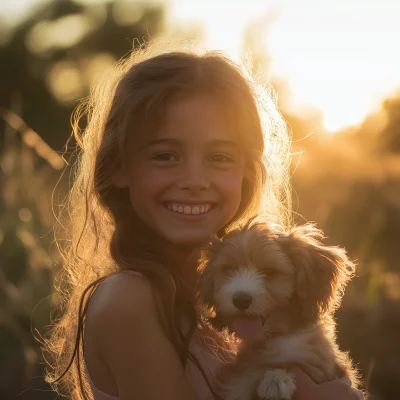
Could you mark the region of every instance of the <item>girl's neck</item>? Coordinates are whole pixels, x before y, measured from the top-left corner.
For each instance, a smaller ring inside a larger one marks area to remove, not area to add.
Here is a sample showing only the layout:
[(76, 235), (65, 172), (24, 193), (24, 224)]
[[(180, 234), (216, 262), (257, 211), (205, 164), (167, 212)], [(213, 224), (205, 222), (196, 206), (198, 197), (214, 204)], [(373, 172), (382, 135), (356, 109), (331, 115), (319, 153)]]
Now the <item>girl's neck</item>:
[(161, 247), (161, 255), (164, 261), (168, 264), (175, 270), (184, 272), (188, 269), (196, 269), (196, 249), (193, 248), (173, 245), (169, 243), (163, 243)]
[(195, 248), (189, 247), (177, 246), (170, 243), (165, 243), (160, 247), (162, 260), (169, 266), (169, 269), (175, 271), (175, 272), (185, 286), (189, 289), (194, 290), (197, 286), (197, 258), (198, 252)]
[(180, 246), (167, 241), (160, 236), (155, 234), (148, 226), (135, 215), (135, 223), (136, 231), (140, 231), (139, 239), (145, 246), (145, 248), (150, 247), (149, 253), (152, 254), (174, 274), (175, 278), (179, 278), (185, 285), (193, 290), (197, 287), (197, 262), (198, 250), (193, 246)]
[(191, 252), (190, 249), (187, 249), (174, 246), (168, 243), (164, 243), (161, 248), (161, 254), (163, 258), (168, 264), (173, 265), (178, 269), (180, 269), (186, 265), (190, 257)]

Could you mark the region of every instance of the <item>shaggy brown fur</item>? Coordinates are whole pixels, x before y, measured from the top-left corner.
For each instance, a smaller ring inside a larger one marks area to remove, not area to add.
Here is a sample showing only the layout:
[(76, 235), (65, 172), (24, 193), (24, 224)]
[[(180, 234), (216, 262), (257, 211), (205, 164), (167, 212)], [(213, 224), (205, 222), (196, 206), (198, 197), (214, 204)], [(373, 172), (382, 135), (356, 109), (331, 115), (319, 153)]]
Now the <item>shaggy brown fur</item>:
[[(336, 343), (333, 313), (340, 303), (344, 288), (353, 275), (355, 267), (342, 248), (325, 246), (321, 242), (322, 232), (311, 225), (299, 226), (286, 233), (278, 227), (252, 221), (244, 227), (229, 234), (222, 242), (216, 239), (202, 253), (200, 260), (200, 294), (202, 302), (215, 312), (214, 325), (220, 328), (225, 327), (232, 329), (234, 319), (240, 317), (261, 318), (263, 324), (258, 336), (251, 340), (243, 341), (239, 350), (237, 360), (222, 371), (218, 386), (222, 398), (229, 400), (251, 400), (256, 396), (267, 399), (290, 399), (295, 389), (294, 376), (284, 368), (295, 365), (300, 366), (317, 384), (347, 376), (352, 380), (354, 387), (359, 384), (358, 375), (348, 355), (340, 350)], [(233, 295), (244, 292), (252, 298), (251, 305), (243, 311), (233, 305)]]

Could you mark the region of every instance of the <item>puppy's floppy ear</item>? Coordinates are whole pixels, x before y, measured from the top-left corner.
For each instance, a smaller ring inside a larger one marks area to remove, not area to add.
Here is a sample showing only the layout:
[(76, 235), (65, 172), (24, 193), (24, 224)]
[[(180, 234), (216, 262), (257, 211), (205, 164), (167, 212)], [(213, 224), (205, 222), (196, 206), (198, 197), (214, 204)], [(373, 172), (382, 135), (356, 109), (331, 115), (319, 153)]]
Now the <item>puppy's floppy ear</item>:
[(322, 313), (333, 311), (339, 304), (344, 288), (353, 275), (355, 266), (349, 259), (346, 254), (345, 250), (338, 247), (329, 246), (325, 246), (320, 242), (323, 237), (322, 232), (310, 224), (294, 228), (287, 235), (283, 235), (279, 240), (281, 247), (290, 259), (295, 269), (295, 290), (302, 314), (308, 321), (315, 321)]
[(201, 302), (210, 308), (214, 306), (215, 302), (214, 297), (214, 272), (213, 261), (218, 253), (222, 244), (220, 239), (216, 235), (212, 235), (209, 240), (208, 244), (200, 251), (200, 256), (198, 261), (199, 283), (199, 297)]

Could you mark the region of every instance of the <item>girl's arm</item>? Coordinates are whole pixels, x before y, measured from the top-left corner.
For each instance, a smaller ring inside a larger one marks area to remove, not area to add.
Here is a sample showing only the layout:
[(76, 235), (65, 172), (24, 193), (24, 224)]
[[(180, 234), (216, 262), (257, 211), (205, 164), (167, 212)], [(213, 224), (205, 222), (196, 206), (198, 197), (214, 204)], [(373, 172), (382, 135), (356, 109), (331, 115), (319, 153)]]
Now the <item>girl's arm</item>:
[(195, 398), (194, 394), (186, 378), (178, 356), (173, 346), (163, 332), (157, 314), (152, 290), (147, 280), (143, 277), (125, 273), (121, 273), (107, 279), (96, 291), (91, 299), (85, 324), (85, 341), (92, 341), (96, 354), (103, 363), (109, 370), (117, 386), (120, 400), (157, 400), (161, 399), (170, 400), (191, 400)]
[(334, 381), (327, 382), (322, 384), (315, 384), (308, 375), (300, 369), (295, 368), (296, 380), (296, 384), (297, 388), (293, 400), (363, 400), (364, 398), (362, 392), (351, 387), (351, 382), (348, 378), (344, 378)]

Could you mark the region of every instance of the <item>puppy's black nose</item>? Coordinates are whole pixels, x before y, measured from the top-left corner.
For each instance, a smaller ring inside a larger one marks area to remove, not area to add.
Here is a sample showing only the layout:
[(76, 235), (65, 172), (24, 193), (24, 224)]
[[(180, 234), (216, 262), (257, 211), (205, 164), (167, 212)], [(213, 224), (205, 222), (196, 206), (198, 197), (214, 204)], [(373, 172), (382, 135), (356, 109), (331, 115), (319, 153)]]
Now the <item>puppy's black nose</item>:
[(239, 292), (240, 293), (235, 293), (233, 296), (233, 303), (236, 308), (242, 311), (247, 309), (252, 303), (252, 297), (249, 295), (245, 293)]

